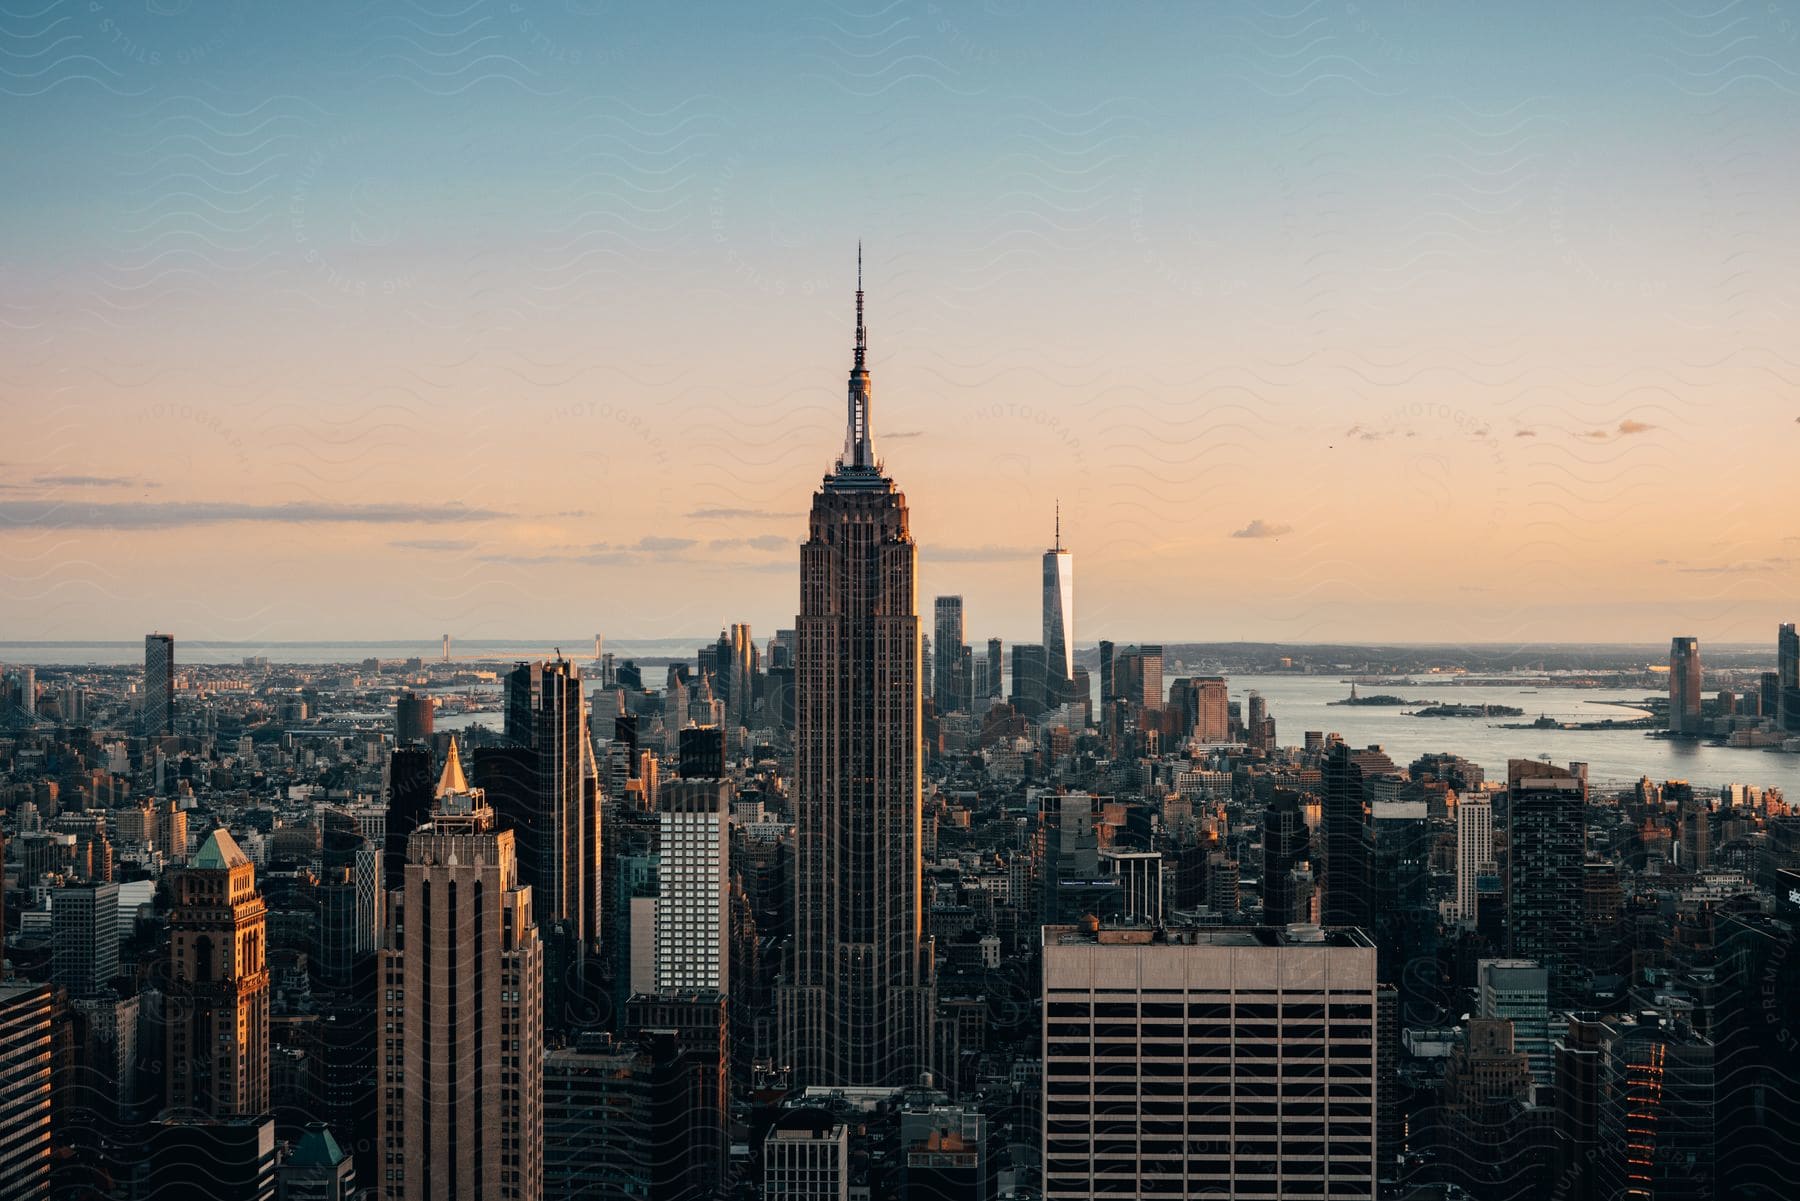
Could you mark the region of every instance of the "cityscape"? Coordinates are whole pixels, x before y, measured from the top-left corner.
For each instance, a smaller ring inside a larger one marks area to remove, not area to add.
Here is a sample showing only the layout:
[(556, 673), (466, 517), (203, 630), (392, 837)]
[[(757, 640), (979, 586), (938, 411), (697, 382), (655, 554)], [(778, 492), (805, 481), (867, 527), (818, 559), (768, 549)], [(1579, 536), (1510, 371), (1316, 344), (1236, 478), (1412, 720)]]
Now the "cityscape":
[(1093, 5), (1044, 0), (306, 0), (23, 0), (0, 10), (0, 530), (0, 1201), (1796, 1201), (1800, 1196), (1800, 352), (1800, 0), (1260, 1)]
[[(1495, 671), (1477, 653), (1185, 648), (1082, 636), (1077, 559), (1056, 511), (1042, 561), (1040, 642), (972, 638), (962, 595), (920, 600), (908, 497), (876, 451), (864, 294), (859, 278), (842, 448), (811, 499), (794, 625), (762, 638), (738, 622), (684, 654), (623, 657), (605, 643), (517, 662), (440, 652), (342, 663), (183, 663), (175, 634), (146, 634), (142, 665), (10, 664), (1, 691), (7, 976), (0, 988), (0, 1194), (10, 1198), (669, 1198), (1508, 1197), (1774, 1197), (1786, 1195), (1800, 1060), (1788, 1023), (1799, 1011), (1800, 821), (1779, 785), (1800, 761), (1800, 634), (1708, 670), (1697, 638), (1675, 635), (1663, 663), (1601, 649)], [(1270, 679), (1328, 683), (1347, 720), (1368, 709), (1430, 725), (1430, 752), (1402, 758), (1327, 728), (1294, 730), (1272, 698), (1223, 672), (1225, 656)], [(1604, 778), (1556, 744), (1586, 729), (1666, 766), (1669, 747), (1729, 753), (1727, 778)], [(1492, 767), (1457, 753), (1470, 723), (1548, 748)], [(1526, 690), (1554, 710), (1598, 689), (1608, 717), (1568, 722), (1479, 698)], [(1445, 705), (1374, 688), (1456, 695)]]

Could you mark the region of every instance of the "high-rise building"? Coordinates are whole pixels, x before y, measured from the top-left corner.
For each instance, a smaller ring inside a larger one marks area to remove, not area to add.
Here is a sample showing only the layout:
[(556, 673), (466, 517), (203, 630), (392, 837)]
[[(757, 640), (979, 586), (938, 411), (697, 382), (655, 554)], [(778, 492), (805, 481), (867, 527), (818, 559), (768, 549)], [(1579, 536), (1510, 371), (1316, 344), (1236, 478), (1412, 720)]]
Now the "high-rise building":
[(1477, 963), (1477, 1016), (1486, 1019), (1506, 1019), (1512, 1022), (1514, 1047), (1528, 1057), (1532, 1078), (1538, 1088), (1549, 1089), (1554, 1069), (1549, 1023), (1548, 974), (1542, 966), (1530, 960), (1506, 959), (1483, 959)]
[(1146, 645), (1115, 649), (1113, 661), (1114, 692), (1115, 698), (1145, 709), (1160, 709), (1165, 699), (1163, 680), (1163, 648), (1159, 645)]
[(1048, 701), (1052, 706), (1064, 703), (1074, 678), (1073, 583), (1073, 554), (1062, 546), (1060, 534), (1060, 506), (1058, 502), (1055, 519), (1055, 541), (1043, 554), (1042, 591), (1042, 643), (1045, 655), (1047, 688), (1052, 690)]
[(392, 895), (378, 970), (386, 1026), (381, 1042), (376, 1128), (380, 1135), (377, 1188), (383, 1201), (473, 1201), (478, 1198), (536, 1199), (543, 1188), (542, 1072), (544, 951), (534, 922), (532, 889), (522, 882), (511, 830), (496, 830), (494, 812), (481, 792), (468, 786), (454, 740), (435, 793), (433, 818), (409, 839), (403, 886)]
[(1508, 955), (1537, 962), (1547, 969), (1551, 1002), (1561, 1007), (1572, 1003), (1580, 993), (1579, 969), (1584, 907), (1585, 819), (1586, 784), (1574, 772), (1532, 760), (1510, 760), (1508, 767), (1508, 861), (1505, 896)]
[(1707, 1201), (1717, 1196), (1716, 1119), (1719, 1085), (1715, 1045), (1681, 1021), (1664, 1018), (1651, 1011), (1634, 1023), (1613, 1024), (1602, 1058), (1600, 1100), (1597, 1126), (1599, 1195), (1611, 1201), (1645, 1198), (1660, 1201)]
[(1373, 805), (1376, 797), (1375, 780), (1396, 774), (1396, 766), (1378, 745), (1358, 751), (1342, 741), (1331, 745), (1323, 762), (1321, 820), (1324, 839), (1322, 873), (1321, 921), (1330, 926), (1355, 926), (1373, 932), (1375, 908)]
[(154, 633), (145, 637), (145, 662), (142, 728), (146, 737), (154, 739), (174, 733), (174, 636)]
[(1670, 653), (1669, 714), (1669, 730), (1678, 734), (1701, 734), (1702, 690), (1702, 672), (1698, 638), (1677, 637), (1672, 640)]
[(164, 999), (168, 1107), (175, 1115), (222, 1119), (255, 1118), (268, 1112), (270, 1103), (270, 1000), (265, 937), (266, 907), (256, 888), (254, 865), (222, 826), (214, 830), (177, 878), (176, 902), (170, 913), (170, 973)]
[(1470, 794), (1459, 799), (1456, 809), (1456, 914), (1458, 922), (1466, 927), (1474, 927), (1478, 915), (1479, 878), (1497, 874), (1493, 838), (1493, 813), (1491, 801), (1486, 795)]
[(962, 596), (938, 596), (934, 603), (933, 668), (933, 696), (936, 709), (939, 713), (960, 711), (966, 708), (967, 679), (963, 669), (963, 655), (965, 651), (963, 601)]
[(518, 774), (528, 776), (495, 795), (492, 804), (500, 825), (516, 832), (515, 854), (521, 883), (531, 889), (533, 913), (541, 931), (567, 946), (568, 953), (579, 959), (598, 937), (599, 873), (602, 860), (598, 773), (593, 756), (580, 668), (561, 658), (517, 664), (508, 675), (506, 711), (508, 740), (530, 752), (529, 760), (520, 760)]
[(67, 885), (52, 892), (52, 980), (76, 997), (92, 997), (107, 987), (120, 970), (118, 905), (119, 887), (115, 882), (86, 885)]
[(1108, 849), (1097, 852), (1100, 869), (1118, 882), (1121, 920), (1125, 924), (1161, 926), (1164, 916), (1164, 883), (1163, 860), (1161, 852)]
[(1302, 870), (1310, 864), (1310, 836), (1299, 794), (1289, 789), (1276, 788), (1264, 812), (1262, 828), (1262, 914), (1265, 925), (1278, 926), (1312, 921), (1312, 894), (1310, 889), (1301, 890)]
[(1252, 1196), (1373, 1199), (1376, 1194), (1376, 952), (1363, 932), (1316, 927), (1178, 927), (1164, 931), (1047, 926), (1043, 931), (1042, 1137), (1044, 1198)]
[(1037, 644), (1015, 644), (1012, 649), (1012, 689), (1008, 701), (1024, 715), (1034, 717), (1048, 708), (1050, 684), (1044, 647)]
[(405, 861), (406, 847), (413, 831), (429, 819), (436, 773), (433, 751), (423, 744), (396, 747), (389, 755), (385, 791), (386, 802), (382, 854), (382, 887), (390, 890), (400, 886)]
[(407, 690), (397, 697), (395, 712), (395, 741), (397, 746), (405, 746), (413, 744), (429, 744), (433, 736), (435, 711), (432, 697)]
[(650, 1150), (657, 1133), (651, 1121), (652, 1066), (647, 1055), (634, 1044), (615, 1043), (608, 1034), (584, 1034), (573, 1047), (552, 1049), (546, 1054), (544, 1068), (544, 1201), (632, 1201), (652, 1196)]
[(787, 1062), (802, 1085), (899, 1085), (913, 1082), (931, 1062), (933, 950), (924, 932), (921, 862), (922, 652), (915, 583), (917, 555), (904, 496), (882, 469), (873, 449), (862, 290), (858, 282), (855, 357), (848, 384), (848, 418), (844, 452), (815, 495), (801, 558), (801, 610), (797, 620), (795, 775), (795, 926), (792, 979), (781, 994), (781, 1025)]
[(1099, 640), (1098, 645), (1100, 685), (1100, 702), (1103, 707), (1112, 703), (1116, 698), (1117, 690), (1115, 644), (1109, 640)]
[(988, 699), (1004, 696), (1003, 665), (1003, 650), (1002, 639), (990, 637), (987, 641), (986, 658), (988, 681), (988, 691), (984, 696), (976, 698), (981, 709), (985, 710)]
[(728, 781), (717, 779), (682, 779), (665, 786), (659, 800), (660, 846), (660, 889), (657, 901), (655, 945), (656, 963), (655, 983), (658, 990), (709, 990), (727, 993), (730, 940), (729, 891), (729, 838), (731, 787)]
[(0, 982), (0, 1197), (22, 1201), (45, 1201), (51, 1195), (53, 1070), (52, 988), (43, 984)]
[(749, 624), (734, 624), (730, 627), (728, 647), (729, 661), (721, 667), (726, 683), (729, 728), (733, 731), (733, 745), (736, 745), (736, 730), (751, 727), (754, 721), (755, 681), (755, 645)]

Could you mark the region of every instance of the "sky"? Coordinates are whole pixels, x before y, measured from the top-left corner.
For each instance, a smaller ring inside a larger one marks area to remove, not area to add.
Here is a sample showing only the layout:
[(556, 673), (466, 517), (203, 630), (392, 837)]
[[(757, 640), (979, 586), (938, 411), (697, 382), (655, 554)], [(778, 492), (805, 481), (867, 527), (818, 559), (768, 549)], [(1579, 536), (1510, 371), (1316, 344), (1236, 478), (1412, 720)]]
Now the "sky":
[(1010, 0), (675, 5), (609, 0), (270, 5), (224, 0), (0, 0), (0, 417), (0, 626), (12, 640), (135, 637), (152, 628), (204, 640), (703, 635), (735, 620), (764, 633), (793, 624), (806, 508), (841, 443), (858, 240), (864, 247), (877, 448), (912, 509), (922, 613), (935, 593), (963, 594), (970, 638), (1037, 639), (1039, 563), (1058, 502), (1076, 565), (1076, 639), (1479, 642), (1764, 641), (1800, 611), (1800, 336), (1800, 0), (1473, 4), (1335, 0), (1101, 5)]

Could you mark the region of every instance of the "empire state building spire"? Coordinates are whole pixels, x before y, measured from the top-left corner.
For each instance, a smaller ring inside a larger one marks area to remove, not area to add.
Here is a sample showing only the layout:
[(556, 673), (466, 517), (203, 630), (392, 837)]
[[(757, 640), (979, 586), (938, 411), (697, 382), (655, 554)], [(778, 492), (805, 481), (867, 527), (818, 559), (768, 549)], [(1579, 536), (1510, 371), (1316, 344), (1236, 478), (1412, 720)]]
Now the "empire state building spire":
[(848, 380), (846, 443), (838, 467), (840, 473), (851, 472), (877, 474), (881, 465), (874, 454), (870, 427), (871, 385), (866, 363), (867, 333), (864, 321), (864, 293), (862, 285), (862, 249), (859, 241), (857, 287), (855, 295), (856, 322), (853, 366)]

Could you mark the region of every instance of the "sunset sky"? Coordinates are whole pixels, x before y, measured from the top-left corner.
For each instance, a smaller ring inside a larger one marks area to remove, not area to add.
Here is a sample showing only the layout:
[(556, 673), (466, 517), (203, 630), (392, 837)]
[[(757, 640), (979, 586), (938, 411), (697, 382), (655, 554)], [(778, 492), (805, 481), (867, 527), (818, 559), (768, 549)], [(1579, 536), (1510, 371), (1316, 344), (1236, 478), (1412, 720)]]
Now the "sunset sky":
[(1076, 639), (1351, 641), (1767, 641), (1800, 605), (1800, 3), (1117, 4), (1097, 37), (1094, 6), (1024, 0), (675, 5), (619, 0), (438, 0), (435, 6), (64, 0), (0, 14), (5, 247), (0, 260), (0, 625), (9, 640), (136, 637), (152, 627), (210, 640), (701, 635), (747, 620), (761, 636), (793, 622), (805, 509), (841, 443), (858, 238), (865, 246), (877, 450), (908, 497), (921, 558), (920, 595), (963, 593), (971, 638), (1036, 639), (1038, 561), (1058, 498), (1076, 563)]

